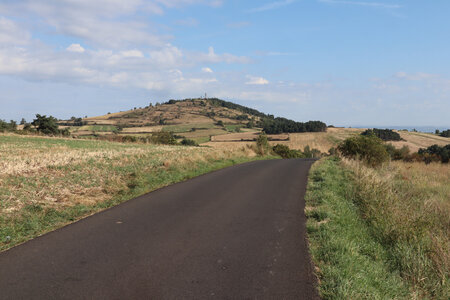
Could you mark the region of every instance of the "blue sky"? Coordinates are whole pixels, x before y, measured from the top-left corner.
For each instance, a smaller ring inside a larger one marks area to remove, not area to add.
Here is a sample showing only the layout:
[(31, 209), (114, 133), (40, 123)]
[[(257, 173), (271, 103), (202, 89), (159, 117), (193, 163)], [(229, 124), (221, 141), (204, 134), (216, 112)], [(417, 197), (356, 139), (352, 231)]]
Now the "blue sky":
[(376, 126), (450, 126), (450, 18), (450, 1), (390, 0), (286, 0), (270, 1), (198, 0), (14, 0), (0, 0), (0, 119), (32, 119), (35, 113), (53, 115), (59, 118), (102, 114), (146, 105), (150, 102), (196, 97), (205, 94), (240, 103), (274, 115), (287, 117), (298, 121), (321, 120), (329, 124), (349, 126), (367, 125)]

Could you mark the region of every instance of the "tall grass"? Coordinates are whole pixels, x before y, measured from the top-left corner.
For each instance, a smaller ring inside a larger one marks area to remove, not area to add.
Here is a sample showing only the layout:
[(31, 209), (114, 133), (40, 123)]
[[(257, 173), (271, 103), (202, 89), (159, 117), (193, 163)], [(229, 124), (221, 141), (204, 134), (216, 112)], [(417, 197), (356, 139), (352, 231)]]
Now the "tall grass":
[[(307, 197), (307, 207), (308, 225), (312, 252), (314, 260), (319, 269), (318, 274), (322, 281), (321, 290), (324, 298), (336, 299), (355, 298), (355, 295), (341, 290), (350, 285), (352, 290), (357, 290), (362, 281), (370, 293), (364, 296), (360, 293), (356, 298), (391, 299), (395, 298), (418, 299), (447, 299), (450, 294), (449, 284), (450, 264), (450, 167), (444, 164), (433, 164), (394, 162), (377, 169), (366, 167), (363, 163), (353, 160), (343, 160), (339, 162), (329, 159), (314, 168), (311, 174)], [(398, 293), (385, 293), (387, 284), (395, 288)], [(386, 275), (386, 280), (378, 281), (381, 269)], [(317, 222), (316, 215), (321, 215), (322, 221)]]
[(323, 159), (312, 167), (309, 178), (305, 212), (308, 219), (307, 228), (311, 253), (319, 281), (319, 291), (322, 299), (408, 299), (410, 295), (407, 286), (402, 282), (399, 272), (391, 270), (387, 260), (387, 253), (381, 243), (371, 235), (371, 228), (359, 214), (358, 208), (352, 200), (354, 196), (354, 191), (350, 173), (339, 166), (338, 162), (332, 159)]
[(399, 270), (403, 279), (410, 283), (419, 296), (426, 298), (447, 299), (450, 294), (449, 278), (450, 269), (450, 167), (445, 164), (432, 164), (395, 162), (378, 169), (366, 168), (361, 162), (344, 160), (345, 167), (352, 171), (355, 184), (355, 196), (354, 200), (366, 222), (370, 225), (372, 235), (378, 240), (388, 252), (391, 268)]

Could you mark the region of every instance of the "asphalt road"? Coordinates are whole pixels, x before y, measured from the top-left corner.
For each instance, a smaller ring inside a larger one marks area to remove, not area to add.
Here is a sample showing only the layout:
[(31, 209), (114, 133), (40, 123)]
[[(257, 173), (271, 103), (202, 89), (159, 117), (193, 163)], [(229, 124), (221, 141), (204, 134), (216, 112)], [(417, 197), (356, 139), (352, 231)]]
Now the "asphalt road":
[(296, 159), (253, 162), (224, 169), (164, 188), (137, 198), (30, 241), (0, 254), (0, 299), (231, 299), (318, 299), (305, 238), (304, 196), (308, 172), (313, 160)]

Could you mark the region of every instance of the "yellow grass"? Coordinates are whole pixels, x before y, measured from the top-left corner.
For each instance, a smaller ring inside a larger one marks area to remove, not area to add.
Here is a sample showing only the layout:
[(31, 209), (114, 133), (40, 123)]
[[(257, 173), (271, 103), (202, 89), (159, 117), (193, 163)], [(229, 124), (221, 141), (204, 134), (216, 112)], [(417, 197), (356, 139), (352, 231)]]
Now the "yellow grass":
[(163, 126), (142, 126), (144, 127), (139, 127), (123, 128), (122, 133), (144, 133), (153, 132), (157, 132), (162, 130)]
[(421, 148), (426, 148), (434, 144), (439, 144), (437, 145), (444, 146), (450, 143), (450, 138), (441, 137), (433, 134), (428, 133), (412, 132), (400, 131), (396, 131), (401, 135), (399, 136), (406, 141), (391, 142), (395, 147), (400, 148), (405, 145), (409, 147), (412, 152), (417, 152)]
[(450, 273), (450, 164), (433, 163), (428, 165), (420, 163), (393, 162), (378, 169), (369, 168), (357, 161), (344, 160), (344, 164), (355, 173), (356, 184), (356, 196), (359, 202), (362, 213), (374, 229), (374, 234), (385, 242), (395, 262), (401, 266), (402, 276), (413, 284), (423, 297), (439, 298), (450, 293), (449, 277)]
[(14, 212), (31, 203), (36, 203), (44, 207), (59, 207), (72, 206), (78, 204), (93, 204), (112, 198), (119, 191), (128, 189), (126, 185), (130, 180), (129, 175), (131, 171), (125, 171), (132, 166), (143, 172), (152, 172), (153, 168), (168, 168), (172, 166), (179, 168), (192, 168), (196, 163), (219, 159), (227, 159), (235, 157), (251, 157), (256, 155), (251, 148), (220, 149), (174, 146), (135, 144), (123, 144), (110, 142), (36, 137), (27, 137), (12, 135), (0, 135), (0, 215)]

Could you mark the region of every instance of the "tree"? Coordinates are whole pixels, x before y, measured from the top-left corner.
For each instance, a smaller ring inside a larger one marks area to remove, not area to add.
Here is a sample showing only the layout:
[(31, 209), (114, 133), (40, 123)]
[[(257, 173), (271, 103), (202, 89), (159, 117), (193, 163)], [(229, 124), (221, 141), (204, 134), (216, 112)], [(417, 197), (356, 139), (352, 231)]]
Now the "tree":
[(440, 133), (440, 136), (445, 137), (450, 137), (450, 129), (443, 131)]
[(177, 142), (172, 132), (166, 132), (160, 131), (162, 132), (154, 132), (151, 137), (151, 141), (156, 144), (162, 144), (173, 145), (177, 144)]
[(25, 125), (26, 123), (26, 122), (25, 118), (22, 118), (20, 122), (20, 125)]
[(369, 129), (360, 134), (363, 135), (367, 136), (371, 135), (374, 135), (383, 140), (384, 141), (399, 141), (401, 140), (401, 136), (396, 132), (392, 131), (394, 130), (386, 129), (379, 129), (373, 128), (375, 129)]
[(38, 132), (40, 132), (47, 135), (55, 135), (60, 133), (59, 129), (58, 131), (57, 119), (51, 116), (48, 117), (45, 115), (36, 114), (36, 117), (31, 124), (35, 126)]

